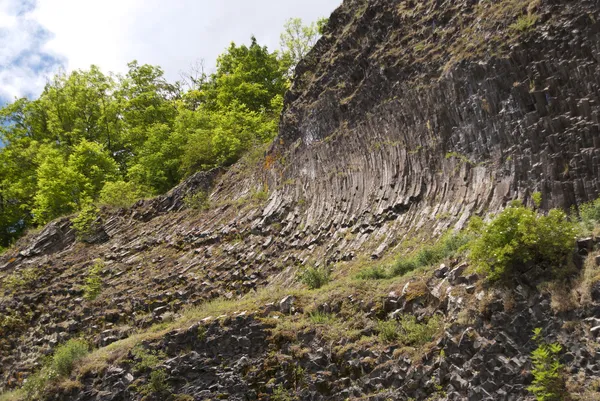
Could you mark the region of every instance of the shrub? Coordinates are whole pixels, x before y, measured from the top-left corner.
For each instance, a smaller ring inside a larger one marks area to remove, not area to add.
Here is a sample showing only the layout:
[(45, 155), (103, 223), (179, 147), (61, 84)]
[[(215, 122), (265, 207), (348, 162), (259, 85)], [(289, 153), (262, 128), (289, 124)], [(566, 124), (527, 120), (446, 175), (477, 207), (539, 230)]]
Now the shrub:
[(184, 203), (186, 207), (191, 209), (198, 210), (208, 210), (210, 207), (209, 197), (207, 192), (203, 191), (199, 191), (192, 194), (188, 194), (184, 199)]
[(380, 266), (372, 266), (361, 271), (357, 274), (356, 278), (363, 280), (376, 280), (388, 278), (388, 274), (384, 268)]
[(533, 367), (532, 372), (534, 379), (531, 386), (527, 389), (533, 393), (538, 401), (562, 401), (568, 399), (568, 395), (566, 390), (564, 374), (564, 367), (559, 360), (559, 355), (562, 350), (562, 346), (557, 343), (548, 344), (544, 340), (541, 334), (542, 330), (538, 327), (534, 332), (533, 340), (539, 345), (532, 353), (531, 356)]
[(76, 217), (72, 219), (73, 230), (75, 230), (77, 238), (78, 239), (85, 242), (89, 236), (94, 234), (95, 230), (96, 223), (99, 218), (99, 211), (97, 207), (90, 203), (87, 203), (82, 209)]
[(574, 251), (576, 231), (575, 225), (568, 220), (565, 213), (557, 209), (552, 210), (546, 215), (541, 215), (517, 202), (514, 202), (495, 218), (487, 224), (482, 225), (478, 219), (474, 220), (480, 235), (469, 244), (470, 251), (469, 258), (481, 273), (487, 274), (490, 280), (507, 279), (515, 273), (519, 266), (533, 263), (547, 265), (563, 266), (567, 261), (568, 256)]
[(100, 260), (98, 260), (89, 269), (87, 278), (85, 280), (85, 285), (83, 286), (84, 294), (84, 298), (88, 300), (95, 300), (101, 292), (103, 284), (101, 276), (101, 272), (104, 267), (104, 263)]
[(581, 205), (579, 209), (579, 213), (581, 221), (587, 230), (592, 230), (596, 224), (600, 223), (600, 197), (594, 201)]
[(330, 282), (330, 273), (328, 269), (324, 267), (320, 268), (309, 266), (301, 271), (299, 274), (299, 278), (301, 282), (308, 286), (310, 290), (320, 288), (326, 284)]
[(148, 389), (148, 392), (155, 394), (161, 394), (170, 391), (170, 387), (167, 382), (167, 375), (164, 369), (159, 369), (151, 372), (147, 389)]
[(129, 207), (139, 200), (145, 197), (146, 191), (142, 190), (138, 185), (133, 182), (118, 181), (114, 182), (106, 182), (99, 195), (98, 203), (106, 205), (123, 208)]
[(163, 352), (157, 351), (148, 350), (140, 346), (134, 347), (131, 352), (138, 362), (134, 366), (134, 371), (138, 372), (142, 372), (156, 368), (166, 356)]
[(46, 390), (47, 384), (57, 378), (57, 374), (55, 370), (48, 366), (45, 366), (38, 372), (29, 376), (24, 383), (22, 389), (26, 401), (32, 401), (42, 399), (44, 395), (46, 395)]
[(331, 314), (324, 313), (322, 312), (316, 311), (314, 312), (309, 314), (309, 317), (312, 323), (315, 324), (320, 325), (325, 324), (329, 324), (333, 322), (334, 318)]
[(377, 329), (380, 337), (383, 342), (393, 342), (399, 339), (399, 328), (398, 323), (394, 320), (390, 320), (388, 321), (379, 321), (377, 325)]
[(11, 291), (15, 290), (22, 287), (26, 287), (31, 285), (37, 281), (41, 275), (41, 270), (34, 267), (30, 267), (14, 273), (7, 277), (2, 281), (2, 286), (6, 288)]
[(406, 345), (420, 346), (428, 343), (433, 340), (438, 333), (443, 329), (443, 322), (441, 316), (437, 315), (432, 316), (426, 323), (418, 323), (415, 316), (411, 315), (403, 315), (400, 319), (400, 329), (399, 340)]
[(64, 344), (58, 347), (55, 352), (52, 361), (52, 367), (58, 375), (66, 377), (70, 375), (76, 362), (88, 354), (89, 350), (89, 346), (88, 343), (80, 339), (71, 339)]

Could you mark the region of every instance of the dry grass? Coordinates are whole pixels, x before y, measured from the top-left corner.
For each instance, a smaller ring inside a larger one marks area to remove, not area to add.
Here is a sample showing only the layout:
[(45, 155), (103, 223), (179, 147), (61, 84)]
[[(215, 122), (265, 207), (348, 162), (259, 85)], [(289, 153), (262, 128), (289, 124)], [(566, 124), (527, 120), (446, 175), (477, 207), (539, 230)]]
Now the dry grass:
[(22, 401), (24, 398), (24, 394), (20, 391), (10, 391), (12, 392), (8, 392), (1, 394), (0, 395), (0, 401)]

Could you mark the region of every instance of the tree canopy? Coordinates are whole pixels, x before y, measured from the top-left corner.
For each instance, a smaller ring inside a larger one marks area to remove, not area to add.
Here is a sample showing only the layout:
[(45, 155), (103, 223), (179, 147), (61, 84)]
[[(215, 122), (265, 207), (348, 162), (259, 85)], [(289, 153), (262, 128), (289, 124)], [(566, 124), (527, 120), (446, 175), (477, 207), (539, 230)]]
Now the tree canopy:
[(275, 135), (292, 64), (314, 44), (316, 28), (314, 24), (301, 32), (310, 32), (302, 36), (290, 36), (290, 42), (283, 52), (270, 51), (252, 37), (249, 45), (232, 43), (218, 59), (215, 72), (211, 74), (198, 73), (184, 91), (182, 82), (167, 82), (161, 67), (132, 62), (128, 64), (128, 71), (125, 75), (105, 74), (96, 66), (68, 73), (60, 72), (48, 82), (38, 99), (18, 99), (0, 109), (0, 203), (0, 248), (8, 245), (28, 227), (44, 224), (60, 216), (78, 211), (90, 204), (100, 202), (124, 207), (142, 197), (163, 194), (193, 172), (233, 164), (253, 145), (270, 142)]

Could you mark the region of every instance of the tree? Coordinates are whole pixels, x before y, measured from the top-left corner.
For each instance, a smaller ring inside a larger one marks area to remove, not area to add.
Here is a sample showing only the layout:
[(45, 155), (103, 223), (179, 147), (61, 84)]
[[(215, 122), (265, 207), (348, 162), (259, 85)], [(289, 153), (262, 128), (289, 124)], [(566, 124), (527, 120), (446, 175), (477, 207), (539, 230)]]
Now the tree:
[(280, 37), (280, 45), (283, 53), (289, 57), (291, 61), (292, 70), (308, 53), (314, 46), (318, 40), (326, 23), (326, 19), (321, 19), (308, 25), (303, 25), (302, 18), (291, 18), (285, 23), (283, 32)]
[(267, 48), (259, 45), (255, 37), (251, 37), (251, 46), (242, 45), (238, 47), (233, 41), (226, 52), (218, 57), (216, 73), (211, 76), (210, 82), (205, 85), (204, 93), (205, 99), (205, 108), (211, 111), (227, 110), (234, 101), (244, 106), (250, 111), (255, 112), (266, 111), (273, 112), (271, 101), (277, 95), (283, 95), (290, 85), (285, 74), (288, 65), (282, 63), (277, 52), (269, 52)]

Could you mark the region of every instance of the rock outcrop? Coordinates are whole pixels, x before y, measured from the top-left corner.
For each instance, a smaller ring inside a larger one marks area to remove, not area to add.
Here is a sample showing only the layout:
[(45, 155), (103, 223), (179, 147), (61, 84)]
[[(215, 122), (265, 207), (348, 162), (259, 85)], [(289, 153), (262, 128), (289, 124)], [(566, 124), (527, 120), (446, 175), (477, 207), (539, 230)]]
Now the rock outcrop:
[[(290, 285), (298, 264), (332, 265), (366, 256), (375, 260), (405, 247), (407, 240), (431, 238), (449, 229), (462, 227), (470, 216), (498, 211), (514, 198), (531, 204), (531, 193), (542, 192), (542, 209), (575, 207), (600, 195), (600, 44), (600, 4), (591, 0), (447, 0), (346, 0), (332, 15), (324, 36), (297, 69), (293, 86), (286, 96), (279, 136), (259, 164), (249, 157), (229, 170), (197, 174), (167, 195), (120, 210), (101, 211), (103, 239), (91, 245), (77, 241), (68, 218), (56, 221), (39, 233), (30, 234), (0, 258), (0, 317), (11, 324), (0, 328), (0, 390), (18, 386), (59, 343), (84, 334), (98, 348), (128, 337), (136, 330), (167, 321), (186, 308), (216, 298), (235, 299), (260, 288)], [(429, 359), (419, 368), (392, 362), (394, 350), (376, 355), (367, 351), (333, 362), (325, 353), (326, 346), (311, 338), (301, 339), (312, 355), (300, 363), (312, 377), (302, 399), (338, 399), (380, 392), (379, 399), (424, 399), (433, 393), (432, 376), (453, 372), (443, 383), (451, 399), (524, 399), (527, 378), (522, 376), (530, 329), (539, 323), (554, 330), (569, 319), (595, 318), (595, 310), (576, 310), (569, 318), (552, 316), (545, 298), (535, 291), (520, 294), (515, 309), (495, 312), (476, 323), (478, 338), (455, 344), (453, 331), (434, 350), (447, 349), (448, 360)], [(268, 324), (247, 316), (237, 316), (225, 334), (210, 322), (207, 340), (185, 340), (198, 335), (196, 326), (152, 344), (172, 358), (164, 363), (171, 385), (197, 399), (215, 399), (229, 386), (238, 394), (272, 391), (266, 371), (290, 385), (286, 365), (248, 375), (248, 367), (266, 363)], [(84, 379), (84, 392), (70, 394), (71, 399), (132, 399), (127, 390), (132, 373), (127, 365)], [(83, 298), (88, 269), (99, 259), (103, 292), (94, 302)], [(573, 342), (572, 361), (595, 376), (599, 367), (597, 356), (584, 354), (581, 345)], [(201, 191), (211, 192), (209, 210), (187, 208), (185, 198)], [(181, 354), (180, 341), (192, 347)], [(186, 377), (189, 383), (177, 382), (176, 376)]]

